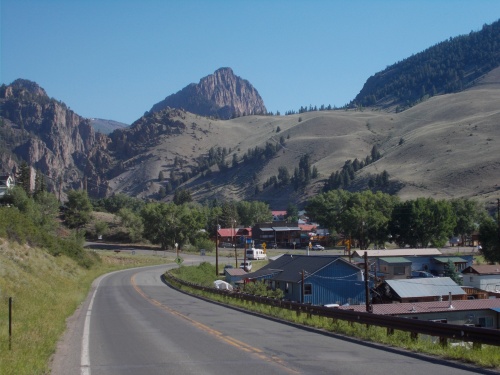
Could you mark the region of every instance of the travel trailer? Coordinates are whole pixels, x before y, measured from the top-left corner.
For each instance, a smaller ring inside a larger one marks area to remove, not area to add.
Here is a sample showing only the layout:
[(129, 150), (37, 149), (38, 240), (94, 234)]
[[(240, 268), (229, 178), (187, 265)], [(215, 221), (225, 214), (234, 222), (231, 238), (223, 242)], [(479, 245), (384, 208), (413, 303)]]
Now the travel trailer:
[(251, 248), (246, 250), (246, 258), (250, 260), (262, 260), (268, 258), (262, 249), (259, 249)]

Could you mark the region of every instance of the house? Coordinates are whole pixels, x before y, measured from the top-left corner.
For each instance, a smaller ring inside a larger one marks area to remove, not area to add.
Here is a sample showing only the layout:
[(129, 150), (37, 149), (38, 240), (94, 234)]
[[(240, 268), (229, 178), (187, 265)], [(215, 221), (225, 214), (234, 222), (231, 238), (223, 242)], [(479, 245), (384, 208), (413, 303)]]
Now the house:
[(7, 192), (8, 190), (14, 186), (14, 180), (12, 176), (8, 173), (1, 173), (0, 176), (0, 198), (4, 196)]
[[(453, 262), (457, 270), (460, 271), (473, 263), (473, 255), (466, 255), (459, 257), (454, 257), (442, 256), (442, 253), (437, 249), (427, 248), (429, 249), (402, 249), (380, 250), (357, 250), (353, 251), (353, 260), (356, 262), (362, 262), (365, 251), (370, 265), (370, 270), (377, 273), (377, 275), (385, 279), (394, 278), (404, 278), (402, 277), (394, 277), (386, 272), (381, 271), (385, 263), (380, 259), (384, 259), (386, 264), (392, 258), (402, 257), (411, 263), (411, 271), (424, 271), (429, 272), (437, 276), (443, 276), (449, 260)], [(397, 266), (397, 262), (402, 259), (391, 261)], [(411, 272), (406, 276), (411, 277)], [(395, 269), (399, 272), (402, 269)]]
[(284, 292), (284, 299), (316, 305), (337, 304), (341, 305), (348, 304), (364, 304), (366, 300), (365, 291), (364, 273), (362, 269), (338, 256), (312, 256), (284, 254), (257, 271), (246, 275), (247, 281), (263, 281), (274, 290), (280, 289)]
[(237, 283), (241, 281), (245, 277), (246, 277), (247, 273), (246, 271), (240, 268), (226, 268), (224, 269), (225, 281), (227, 282), (234, 286)]
[(271, 223), (259, 223), (252, 227), (251, 232), (252, 238), (256, 244), (266, 242), (267, 244), (272, 243), (276, 243), (283, 247), (290, 247), (292, 248), (300, 246), (300, 239), (301, 229), (297, 226), (289, 226), (289, 224), (285, 222), (275, 222)]
[(473, 260), (473, 256), (462, 257), (450, 256), (452, 257), (443, 256), (438, 257), (433, 257), (431, 267), (429, 271), (436, 275), (442, 276), (445, 272), (449, 262), (451, 261), (455, 265), (455, 269), (459, 272), (463, 271), (468, 266), (472, 265)]
[[(383, 304), (373, 304), (373, 314), (384, 315), (439, 322), (462, 325), (471, 325), (479, 327), (483, 327), (500, 329), (500, 299), (464, 300), (447, 300), (440, 301), (411, 303)], [(340, 306), (339, 309), (350, 310), (365, 312), (365, 306)]]
[(376, 299), (379, 303), (396, 302), (404, 303), (408, 302), (412, 303), (419, 302), (439, 301), (446, 300), (450, 297), (455, 300), (463, 300), (467, 299), (467, 293), (449, 277), (440, 277), (436, 278), (425, 278), (398, 280), (386, 280), (376, 288)]
[(252, 232), (251, 228), (221, 228), (217, 230), (217, 237), (218, 243), (220, 247), (231, 247), (235, 244), (240, 247), (244, 247), (247, 238), (252, 238)]
[(412, 261), (404, 257), (382, 257), (378, 258), (379, 264), (378, 271), (377, 275), (384, 279), (406, 279), (411, 277), (412, 267)]
[(273, 217), (273, 222), (276, 221), (283, 221), (286, 219), (287, 215), (287, 211), (279, 210), (281, 211), (276, 210), (272, 210), (271, 212)]
[(482, 290), (490, 292), (500, 292), (500, 265), (472, 265), (462, 270), (463, 280), (463, 285), (476, 288)]

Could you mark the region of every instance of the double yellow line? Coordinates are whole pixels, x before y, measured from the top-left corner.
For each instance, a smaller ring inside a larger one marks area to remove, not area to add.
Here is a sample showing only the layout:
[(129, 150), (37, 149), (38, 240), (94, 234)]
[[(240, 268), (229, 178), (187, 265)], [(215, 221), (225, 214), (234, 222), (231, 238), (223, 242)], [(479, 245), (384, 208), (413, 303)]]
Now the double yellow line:
[(134, 289), (145, 299), (154, 305), (165, 311), (169, 312), (171, 314), (181, 318), (187, 321), (194, 326), (214, 336), (220, 340), (238, 349), (255, 355), (265, 361), (277, 364), (283, 367), (291, 373), (296, 374), (301, 373), (290, 368), (278, 357), (266, 355), (263, 351), (238, 340), (199, 322), (175, 310), (148, 296), (143, 290), (139, 288), (135, 280), (136, 273), (131, 278), (131, 283)]

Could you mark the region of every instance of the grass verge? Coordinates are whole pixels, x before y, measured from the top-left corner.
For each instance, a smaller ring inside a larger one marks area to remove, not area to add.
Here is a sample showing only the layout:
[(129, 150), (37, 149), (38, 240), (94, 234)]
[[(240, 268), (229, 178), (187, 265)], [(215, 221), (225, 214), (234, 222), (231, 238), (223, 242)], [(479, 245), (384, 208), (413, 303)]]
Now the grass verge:
[[(149, 265), (164, 264), (167, 260), (161, 256), (149, 256), (118, 254), (111, 252), (95, 252), (98, 260), (89, 268), (79, 266), (77, 261), (63, 255), (55, 257), (42, 249), (0, 239), (0, 375), (28, 375), (49, 374), (49, 361), (55, 350), (58, 341), (66, 327), (66, 320), (86, 298), (93, 280), (103, 274), (116, 270)], [(9, 297), (13, 298), (12, 309), (12, 336), (9, 338)]]

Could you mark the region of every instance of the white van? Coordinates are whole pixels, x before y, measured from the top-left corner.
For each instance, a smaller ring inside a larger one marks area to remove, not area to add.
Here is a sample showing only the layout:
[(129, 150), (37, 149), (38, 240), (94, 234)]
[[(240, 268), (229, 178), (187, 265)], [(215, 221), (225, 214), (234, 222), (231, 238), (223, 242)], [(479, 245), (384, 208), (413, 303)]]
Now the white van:
[(268, 258), (262, 249), (259, 249), (251, 248), (246, 250), (246, 258), (252, 260), (262, 260)]

